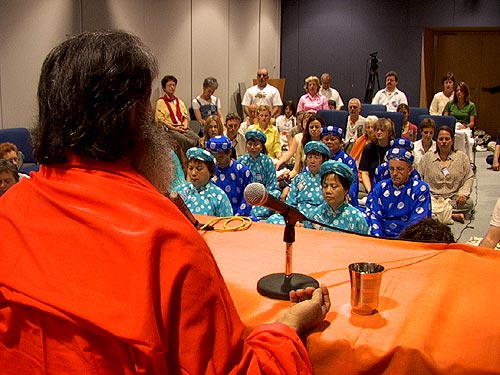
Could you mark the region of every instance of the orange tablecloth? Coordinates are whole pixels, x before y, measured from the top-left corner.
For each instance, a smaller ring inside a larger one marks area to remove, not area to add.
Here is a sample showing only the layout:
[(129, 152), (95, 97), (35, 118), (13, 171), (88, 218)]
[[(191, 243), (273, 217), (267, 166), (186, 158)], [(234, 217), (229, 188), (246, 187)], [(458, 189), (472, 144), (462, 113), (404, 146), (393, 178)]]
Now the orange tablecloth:
[[(324, 323), (307, 336), (307, 345), (316, 374), (485, 374), (500, 373), (500, 252), (464, 245), (427, 244), (376, 239), (347, 234), (297, 228), (294, 247), (293, 272), (308, 274), (328, 286), (332, 300), (332, 307)], [(272, 273), (285, 272), (285, 246), (282, 240), (284, 227), (255, 222), (246, 232), (207, 232), (203, 235), (213, 252), (242, 319), (250, 330), (261, 323), (274, 321), (276, 315), (288, 306), (288, 302), (269, 299), (258, 294), (256, 284), (261, 277)], [(385, 267), (380, 294), (379, 312), (370, 316), (351, 314), (349, 275), (346, 267), (351, 263), (363, 261), (377, 262)]]

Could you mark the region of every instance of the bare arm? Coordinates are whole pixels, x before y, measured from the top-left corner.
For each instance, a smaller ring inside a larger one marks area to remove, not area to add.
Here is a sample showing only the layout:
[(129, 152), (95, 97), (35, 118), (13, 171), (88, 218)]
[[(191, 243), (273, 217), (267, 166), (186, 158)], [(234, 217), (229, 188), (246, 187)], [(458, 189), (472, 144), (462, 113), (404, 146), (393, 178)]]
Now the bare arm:
[(368, 193), (370, 192), (372, 188), (370, 179), (368, 171), (361, 171), (361, 178), (362, 182), (365, 187), (365, 188)]
[(498, 227), (490, 225), (489, 229), (486, 235), (481, 241), (479, 245), (480, 246), (491, 248), (495, 248), (498, 242), (500, 242), (500, 227)]
[(492, 169), (496, 171), (498, 171), (500, 168), (499, 162), (500, 154), (500, 145), (496, 145), (494, 154), (493, 158)]

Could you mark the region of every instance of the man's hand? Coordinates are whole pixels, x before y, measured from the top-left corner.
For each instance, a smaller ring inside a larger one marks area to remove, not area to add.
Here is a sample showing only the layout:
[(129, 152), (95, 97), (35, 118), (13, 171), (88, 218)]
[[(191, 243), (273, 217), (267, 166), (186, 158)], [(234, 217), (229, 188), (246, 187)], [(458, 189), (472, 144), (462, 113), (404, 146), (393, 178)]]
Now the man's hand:
[(290, 291), (290, 295), (291, 307), (277, 319), (277, 321), (288, 325), (300, 333), (314, 326), (323, 321), (331, 306), (329, 291), (325, 285), (321, 285), (321, 287), (316, 289), (309, 287), (305, 289), (299, 289), (294, 291)]

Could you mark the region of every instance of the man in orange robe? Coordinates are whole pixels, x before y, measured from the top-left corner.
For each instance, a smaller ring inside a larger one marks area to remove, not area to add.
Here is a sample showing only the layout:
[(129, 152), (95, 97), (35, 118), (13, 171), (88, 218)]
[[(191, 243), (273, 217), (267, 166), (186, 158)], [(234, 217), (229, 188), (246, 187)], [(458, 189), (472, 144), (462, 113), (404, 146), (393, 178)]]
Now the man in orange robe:
[(67, 40), (50, 52), (43, 65), (39, 86), (39, 122), (34, 132), (35, 154), (41, 165), (39, 172), (17, 184), (0, 201), (0, 365), (2, 374), (203, 374), (305, 374), (313, 373), (307, 352), (298, 335), (324, 318), (330, 306), (327, 287), (290, 292), (292, 304), (276, 323), (258, 326), (246, 339), (242, 338), (244, 329), (215, 261), (204, 240), (170, 200), (164, 197), (170, 179), (169, 154), (162, 131), (153, 122), (150, 102), (151, 84), (157, 72), (156, 59), (140, 40), (125, 32), (85, 33)]

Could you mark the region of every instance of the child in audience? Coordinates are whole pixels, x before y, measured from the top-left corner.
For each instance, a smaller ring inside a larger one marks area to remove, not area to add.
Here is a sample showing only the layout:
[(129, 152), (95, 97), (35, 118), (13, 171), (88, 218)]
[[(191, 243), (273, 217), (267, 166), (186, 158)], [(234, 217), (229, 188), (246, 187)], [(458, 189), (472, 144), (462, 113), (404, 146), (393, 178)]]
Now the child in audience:
[(199, 148), (191, 148), (186, 151), (186, 156), (188, 160), (187, 169), (187, 178), (189, 182), (174, 189), (178, 191), (185, 203), (192, 213), (223, 217), (228, 216), (232, 216), (233, 212), (229, 199), (224, 191), (210, 181), (215, 172), (215, 158), (209, 151)]
[(295, 114), (295, 105), (293, 101), (286, 101), (283, 107), (283, 114), (276, 118), (276, 126), (280, 134), (280, 138), (281, 146), (282, 151), (288, 151), (288, 146), (292, 139), (291, 132), (296, 123)]

